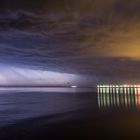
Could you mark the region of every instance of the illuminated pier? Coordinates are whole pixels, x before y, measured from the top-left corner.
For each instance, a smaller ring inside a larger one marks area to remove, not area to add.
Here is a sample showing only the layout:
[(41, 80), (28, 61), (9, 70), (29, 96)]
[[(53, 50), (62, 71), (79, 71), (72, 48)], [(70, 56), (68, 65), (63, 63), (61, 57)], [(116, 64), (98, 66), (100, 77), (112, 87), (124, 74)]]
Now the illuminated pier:
[(115, 108), (119, 107), (120, 109), (120, 107), (125, 108), (140, 108), (140, 85), (97, 85), (98, 100), (98, 104), (99, 108)]
[(136, 94), (140, 94), (140, 85), (97, 85), (97, 92), (100, 93), (119, 93), (117, 94), (121, 93), (119, 94), (124, 93), (129, 93), (127, 94), (131, 93)]

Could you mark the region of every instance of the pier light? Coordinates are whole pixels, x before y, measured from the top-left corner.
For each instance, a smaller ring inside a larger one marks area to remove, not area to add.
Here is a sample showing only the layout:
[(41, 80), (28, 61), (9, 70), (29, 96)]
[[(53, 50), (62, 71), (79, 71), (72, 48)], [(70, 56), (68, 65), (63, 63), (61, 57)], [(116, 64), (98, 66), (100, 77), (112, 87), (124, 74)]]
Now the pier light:
[(130, 85), (125, 84), (122, 86), (126, 88)]
[(127, 89), (128, 85), (126, 83), (124, 86), (124, 93), (126, 94), (127, 93)]
[(113, 93), (115, 93), (115, 85), (112, 86), (113, 90)]
[(103, 93), (106, 93), (106, 85), (104, 85), (102, 87), (103, 89)]
[(109, 93), (109, 86), (107, 86), (106, 92)]
[(137, 87), (138, 91), (138, 94), (140, 94), (140, 86)]
[(102, 88), (102, 85), (100, 85), (100, 88)]
[(117, 95), (119, 92), (119, 85), (117, 85), (115, 87)]

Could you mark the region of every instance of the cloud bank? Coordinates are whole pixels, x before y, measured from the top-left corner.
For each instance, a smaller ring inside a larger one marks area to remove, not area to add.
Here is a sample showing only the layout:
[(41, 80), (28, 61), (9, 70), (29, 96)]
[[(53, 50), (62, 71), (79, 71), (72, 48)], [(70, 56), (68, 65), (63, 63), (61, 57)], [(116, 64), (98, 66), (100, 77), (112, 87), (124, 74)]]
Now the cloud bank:
[[(20, 0), (16, 0), (12, 1), (6, 0), (1, 2), (4, 4), (0, 6), (0, 63), (16, 67), (20, 67), (23, 69), (30, 69), (34, 71), (50, 71), (58, 73), (62, 73), (71, 74), (84, 77), (83, 81), (88, 84), (106, 82), (139, 82), (140, 54), (140, 29), (140, 8), (139, 10), (140, 2), (139, 0), (130, 1), (132, 0), (85, 0), (58, 1), (54, 0), (50, 1), (49, 0), (33, 1), (28, 2)], [(72, 80), (78, 82), (81, 80)]]

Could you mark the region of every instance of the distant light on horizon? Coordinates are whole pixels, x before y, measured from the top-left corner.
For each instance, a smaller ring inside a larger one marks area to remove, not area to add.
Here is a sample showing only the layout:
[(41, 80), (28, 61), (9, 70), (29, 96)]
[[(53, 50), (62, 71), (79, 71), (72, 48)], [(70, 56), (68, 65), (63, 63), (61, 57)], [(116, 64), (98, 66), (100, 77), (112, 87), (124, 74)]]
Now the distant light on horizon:
[(71, 86), (71, 88), (78, 88), (76, 87), (78, 86), (75, 85)]

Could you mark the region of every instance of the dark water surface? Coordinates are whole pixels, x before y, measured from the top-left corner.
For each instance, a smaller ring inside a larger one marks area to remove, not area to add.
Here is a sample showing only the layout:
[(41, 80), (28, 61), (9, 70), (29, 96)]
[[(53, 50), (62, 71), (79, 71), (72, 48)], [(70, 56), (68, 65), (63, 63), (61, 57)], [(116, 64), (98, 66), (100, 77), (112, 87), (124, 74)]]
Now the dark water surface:
[(86, 89), (64, 88), (20, 88), (4, 89), (4, 88), (0, 90), (0, 139), (4, 140), (8, 139), (12, 140), (21, 139), (19, 140), (36, 139), (47, 139), (51, 140), (56, 139), (77, 139), (75, 140), (82, 139), (88, 140), (101, 139), (140, 139), (140, 95), (132, 94), (118, 94), (114, 93), (110, 94), (104, 93), (97, 93), (92, 89)]

